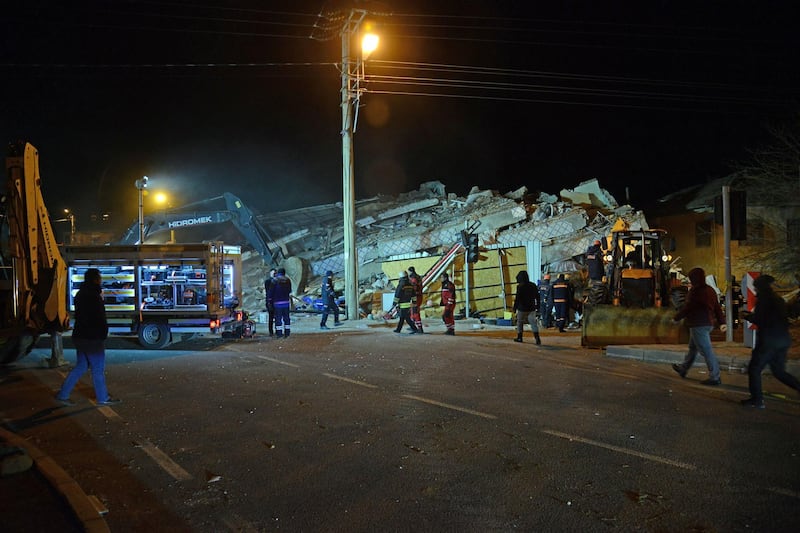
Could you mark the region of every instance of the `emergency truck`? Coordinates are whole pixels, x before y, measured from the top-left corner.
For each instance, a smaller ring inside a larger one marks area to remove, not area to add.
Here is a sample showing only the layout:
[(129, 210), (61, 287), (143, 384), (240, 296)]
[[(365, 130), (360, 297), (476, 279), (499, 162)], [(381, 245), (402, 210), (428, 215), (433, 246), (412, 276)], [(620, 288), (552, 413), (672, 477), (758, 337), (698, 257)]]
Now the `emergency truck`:
[(66, 246), (62, 251), (68, 270), (67, 298), (70, 314), (75, 312), (74, 300), (87, 268), (98, 268), (102, 274), (103, 294), (110, 335), (136, 335), (142, 346), (153, 349), (163, 348), (184, 334), (229, 334), (242, 337), (244, 328), (249, 327), (247, 318), (238, 307), (242, 288), (241, 248), (216, 242), (183, 244), (83, 246)]

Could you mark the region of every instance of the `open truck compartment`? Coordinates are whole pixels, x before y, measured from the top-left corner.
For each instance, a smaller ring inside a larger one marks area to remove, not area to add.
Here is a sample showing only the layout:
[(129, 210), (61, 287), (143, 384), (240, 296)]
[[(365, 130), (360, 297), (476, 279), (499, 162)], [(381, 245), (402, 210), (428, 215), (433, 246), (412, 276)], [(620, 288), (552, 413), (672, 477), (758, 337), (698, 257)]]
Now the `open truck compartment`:
[(82, 282), (85, 271), (89, 268), (97, 268), (102, 272), (104, 301), (111, 334), (137, 336), (142, 346), (155, 349), (167, 346), (176, 334), (218, 334), (241, 331), (244, 321), (243, 312), (238, 310), (242, 281), (241, 251), (239, 247), (227, 246), (219, 241), (191, 244), (128, 245), (94, 246), (69, 246), (64, 248), (64, 255), (68, 268), (68, 305), (70, 313), (74, 313), (74, 298)]

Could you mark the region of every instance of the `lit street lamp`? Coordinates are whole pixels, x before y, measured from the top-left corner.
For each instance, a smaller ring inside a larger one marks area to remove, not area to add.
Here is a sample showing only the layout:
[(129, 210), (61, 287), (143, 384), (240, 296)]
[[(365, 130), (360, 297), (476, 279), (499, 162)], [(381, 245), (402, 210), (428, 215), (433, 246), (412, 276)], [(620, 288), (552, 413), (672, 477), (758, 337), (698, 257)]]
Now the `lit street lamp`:
[(363, 91), (360, 84), (364, 77), (364, 60), (376, 49), (378, 42), (377, 34), (365, 33), (362, 40), (362, 54), (353, 62), (350, 57), (350, 46), (352, 37), (359, 29), (367, 13), (365, 10), (352, 9), (343, 27), (341, 35), (342, 43), (342, 80), (341, 84), (343, 179), (343, 214), (345, 281), (345, 298), (348, 320), (355, 320), (359, 319), (358, 280), (357, 269), (358, 265), (357, 250), (355, 239), (355, 208), (354, 185), (353, 140), (356, 123), (354, 116), (358, 109), (360, 97)]
[(63, 209), (64, 217), (59, 219), (54, 220), (53, 222), (70, 222), (70, 235), (69, 244), (74, 244), (76, 230), (75, 221), (75, 215), (68, 208)]
[(148, 180), (148, 176), (143, 176), (142, 178), (135, 181), (135, 185), (138, 191), (138, 211), (139, 233), (139, 239), (138, 244), (143, 244), (144, 236), (144, 227), (143, 204), (143, 194), (144, 190), (147, 186)]

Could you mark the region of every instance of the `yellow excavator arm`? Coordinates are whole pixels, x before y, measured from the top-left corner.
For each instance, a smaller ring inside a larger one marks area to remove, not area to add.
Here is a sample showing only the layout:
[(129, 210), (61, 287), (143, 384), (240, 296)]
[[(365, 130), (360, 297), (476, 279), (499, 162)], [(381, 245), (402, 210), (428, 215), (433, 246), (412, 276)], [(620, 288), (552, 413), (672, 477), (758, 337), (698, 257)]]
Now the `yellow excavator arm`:
[(69, 328), (66, 287), (67, 283), (67, 267), (58, 247), (43, 199), (39, 172), (38, 151), (29, 143), (15, 145), (6, 161), (7, 179), (6, 195), (3, 202), (4, 216), (3, 223), (7, 226), (8, 248), (2, 251), (3, 268), (0, 283), (0, 363), (8, 363), (27, 354), (38, 336), (43, 333), (55, 334)]

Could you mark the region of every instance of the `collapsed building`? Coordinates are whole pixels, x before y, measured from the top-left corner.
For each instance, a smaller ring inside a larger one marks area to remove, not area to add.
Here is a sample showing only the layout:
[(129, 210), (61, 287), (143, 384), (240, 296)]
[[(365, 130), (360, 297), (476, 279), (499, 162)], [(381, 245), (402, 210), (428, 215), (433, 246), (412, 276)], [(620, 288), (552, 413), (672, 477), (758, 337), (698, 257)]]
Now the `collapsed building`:
[[(356, 238), (358, 265), (359, 304), (362, 317), (381, 315), (391, 306), (391, 298), (399, 271), (413, 265), (424, 280), (428, 315), (438, 313), (438, 274), (449, 271), (459, 291), (457, 310), (463, 316), (506, 317), (513, 301), (515, 273), (527, 269), (534, 281), (546, 273), (566, 273), (579, 291), (582, 285), (583, 255), (590, 243), (611, 233), (612, 229), (624, 225), (628, 230), (649, 229), (644, 214), (627, 205), (622, 206), (593, 179), (554, 194), (532, 193), (525, 187), (504, 194), (474, 187), (465, 198), (446, 192), (444, 185), (437, 181), (426, 182), (417, 190), (391, 197), (382, 195), (356, 202)], [(314, 308), (320, 292), (320, 278), (328, 269), (340, 275), (344, 270), (344, 236), (342, 203), (334, 203), (260, 215), (257, 221), (267, 229), (282, 256), (280, 262), (293, 282), (296, 308)], [(258, 253), (244, 254), (243, 308), (252, 313), (265, 308), (263, 281), (270, 268)], [(462, 233), (467, 227), (477, 234), (481, 251), (479, 260), (473, 264), (467, 262), (463, 252)], [(338, 279), (336, 289), (343, 288), (343, 280)]]

